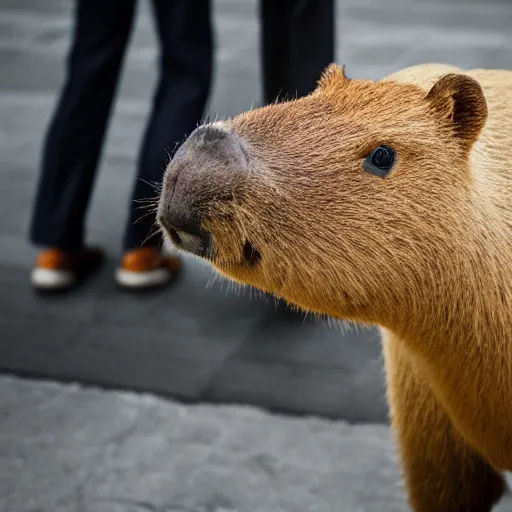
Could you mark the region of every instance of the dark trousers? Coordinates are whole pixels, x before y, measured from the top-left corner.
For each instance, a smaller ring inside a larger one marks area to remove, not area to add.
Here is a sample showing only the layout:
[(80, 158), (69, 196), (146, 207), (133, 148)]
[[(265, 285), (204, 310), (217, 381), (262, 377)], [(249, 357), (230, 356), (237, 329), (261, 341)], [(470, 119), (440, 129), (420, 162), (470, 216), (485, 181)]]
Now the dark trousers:
[[(74, 36), (67, 64), (67, 77), (44, 143), (41, 175), (37, 192), (31, 228), (31, 239), (36, 245), (74, 250), (83, 246), (85, 234), (84, 224), (113, 100), (115, 96), (123, 58), (133, 23), (136, 0), (77, 0)], [(154, 227), (154, 218), (151, 214), (140, 220), (144, 213), (140, 208), (140, 202), (156, 195), (156, 191), (150, 184), (160, 181), (169, 156), (201, 120), (207, 101), (211, 82), (213, 59), (213, 42), (209, 0), (152, 0), (158, 39), (160, 45), (159, 80), (154, 97), (152, 110), (139, 153), (136, 178), (130, 203), (123, 244), (125, 250), (140, 247)], [(160, 241), (154, 238), (146, 242), (155, 246)]]
[(282, 100), (306, 95), (314, 90), (322, 72), (335, 59), (335, 0), (260, 0), (260, 18), (262, 23), (261, 44), (264, 102), (271, 103), (278, 99)]

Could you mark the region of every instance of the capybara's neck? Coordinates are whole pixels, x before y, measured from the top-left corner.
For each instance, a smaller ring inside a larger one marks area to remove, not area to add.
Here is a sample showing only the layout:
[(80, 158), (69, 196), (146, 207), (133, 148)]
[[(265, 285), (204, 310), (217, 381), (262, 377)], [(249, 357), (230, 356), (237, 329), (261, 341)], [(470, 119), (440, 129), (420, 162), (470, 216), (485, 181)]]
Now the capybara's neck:
[[(410, 310), (398, 311), (393, 325), (386, 325), (385, 335), (392, 338), (406, 349), (414, 360), (419, 372), (424, 374), (441, 404), (449, 414), (454, 424), (470, 444), (483, 453), (500, 469), (512, 470), (512, 356), (512, 270), (509, 263), (512, 259), (512, 245), (508, 252), (503, 244), (503, 233), (488, 232), (478, 240), (470, 240), (463, 254), (453, 254), (449, 272), (442, 270), (443, 282), (422, 296), (422, 303), (415, 302)], [(496, 236), (502, 237), (498, 243)]]

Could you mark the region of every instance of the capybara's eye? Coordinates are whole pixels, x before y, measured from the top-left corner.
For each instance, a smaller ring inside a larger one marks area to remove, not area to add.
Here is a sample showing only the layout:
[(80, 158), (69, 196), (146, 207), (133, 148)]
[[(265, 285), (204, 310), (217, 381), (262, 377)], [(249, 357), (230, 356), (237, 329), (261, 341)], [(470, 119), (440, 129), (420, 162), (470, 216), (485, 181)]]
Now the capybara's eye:
[(364, 169), (368, 172), (376, 175), (380, 177), (384, 177), (390, 172), (394, 165), (396, 160), (396, 154), (394, 150), (387, 146), (378, 146), (366, 159), (363, 164)]

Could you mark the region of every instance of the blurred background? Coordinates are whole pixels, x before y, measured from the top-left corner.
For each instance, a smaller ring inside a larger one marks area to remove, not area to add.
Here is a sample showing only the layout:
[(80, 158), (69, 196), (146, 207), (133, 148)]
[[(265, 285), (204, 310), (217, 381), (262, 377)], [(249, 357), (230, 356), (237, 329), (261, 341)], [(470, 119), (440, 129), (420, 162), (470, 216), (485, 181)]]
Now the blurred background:
[[(150, 511), (407, 510), (400, 487), (393, 444), (389, 436), (378, 331), (321, 321), (305, 314), (292, 314), (274, 301), (251, 290), (235, 287), (214, 276), (208, 266), (187, 258), (182, 275), (170, 287), (156, 294), (132, 295), (119, 293), (112, 279), (134, 173), (136, 153), (147, 117), (156, 77), (157, 47), (149, 1), (140, 1), (88, 217), (88, 238), (107, 249), (112, 261), (77, 293), (49, 299), (35, 295), (29, 284), (29, 273), (37, 254), (26, 238), (39, 169), (42, 140), (64, 79), (64, 66), (72, 32), (72, 0), (0, 0), (0, 170), (2, 177), (0, 208), (0, 399), (0, 510), (5, 512), (108, 511)], [(408, 65), (436, 61), (465, 67), (512, 68), (512, 1), (503, 0), (339, 0), (335, 2), (335, 61), (345, 65), (348, 77), (378, 79)], [(214, 84), (207, 109), (210, 116), (224, 118), (262, 103), (258, 6), (257, 0), (212, 0), (216, 46)]]

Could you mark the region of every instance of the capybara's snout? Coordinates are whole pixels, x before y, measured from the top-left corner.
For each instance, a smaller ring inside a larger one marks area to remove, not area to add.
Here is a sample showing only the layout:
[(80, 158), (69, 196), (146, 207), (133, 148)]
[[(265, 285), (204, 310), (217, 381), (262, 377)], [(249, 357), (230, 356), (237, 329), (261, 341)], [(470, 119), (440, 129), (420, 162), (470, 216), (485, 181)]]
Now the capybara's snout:
[(200, 256), (208, 256), (212, 248), (212, 236), (204, 226), (205, 220), (214, 220), (217, 215), (225, 214), (226, 209), (238, 190), (242, 187), (249, 170), (249, 159), (246, 143), (225, 124), (216, 123), (198, 127), (182, 145), (175, 154), (166, 171), (158, 209), (158, 221), (163, 229), (177, 247)]

